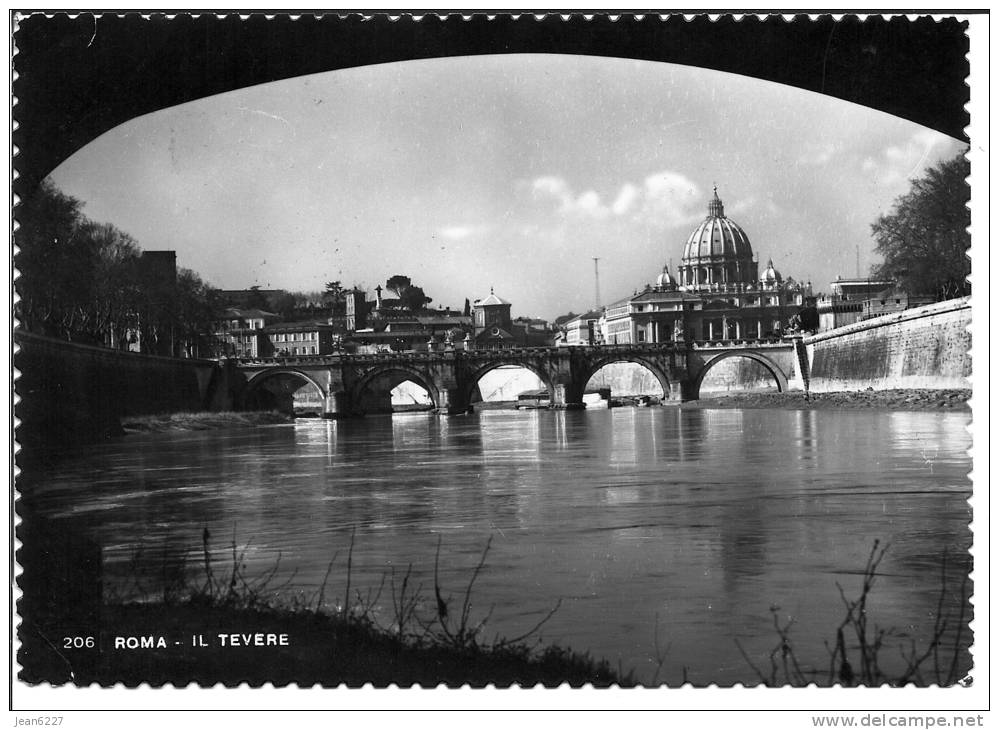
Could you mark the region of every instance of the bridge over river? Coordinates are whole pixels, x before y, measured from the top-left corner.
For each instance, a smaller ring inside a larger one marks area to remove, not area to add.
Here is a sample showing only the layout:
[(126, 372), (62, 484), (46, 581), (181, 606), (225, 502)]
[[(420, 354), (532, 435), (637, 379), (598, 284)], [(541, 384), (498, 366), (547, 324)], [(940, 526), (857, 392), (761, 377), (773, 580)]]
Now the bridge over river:
[(583, 408), (583, 393), (591, 377), (606, 365), (622, 362), (638, 364), (653, 372), (669, 401), (697, 400), (705, 374), (721, 361), (737, 356), (757, 361), (773, 376), (779, 390), (784, 391), (794, 377), (796, 353), (794, 340), (723, 340), (670, 343), (487, 350), (448, 350), (420, 352), (389, 352), (373, 354), (341, 354), (229, 360), (229, 366), (237, 368), (246, 381), (238, 400), (248, 408), (267, 395), (289, 394), (309, 383), (320, 392), (326, 418), (392, 411), (390, 390), (408, 380), (426, 389), (436, 411), (445, 415), (468, 412), (480, 378), (493, 369), (512, 366), (525, 368), (538, 376), (548, 391), (550, 404), (557, 408)]

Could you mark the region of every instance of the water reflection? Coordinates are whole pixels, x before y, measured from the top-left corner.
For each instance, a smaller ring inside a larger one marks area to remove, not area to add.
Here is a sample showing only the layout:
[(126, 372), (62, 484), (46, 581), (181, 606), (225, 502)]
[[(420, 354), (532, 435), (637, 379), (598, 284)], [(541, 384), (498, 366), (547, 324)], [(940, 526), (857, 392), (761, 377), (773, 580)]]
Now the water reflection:
[(915, 638), (927, 636), (939, 597), (942, 555), (951, 554), (945, 607), (957, 607), (969, 541), (968, 435), (959, 414), (639, 408), (595, 411), (489, 411), (451, 419), (414, 414), (332, 422), (315, 420), (258, 429), (133, 437), (99, 448), (18, 483), (34, 504), (54, 520), (69, 523), (103, 543), (110, 581), (126, 579), (137, 546), (146, 546), (150, 565), (169, 551), (197, 548), (205, 526), (220, 543), (249, 543), (248, 570), (264, 572), (281, 556), (279, 579), (292, 575), (303, 590), (318, 586), (333, 555), (344, 555), (356, 529), (353, 575), (359, 588), (378, 584), (385, 572), (414, 563), (414, 581), (431, 581), (437, 536), (443, 540), (441, 574), (446, 586), (462, 586), (489, 536), (494, 540), (488, 568), (477, 585), (480, 605), (495, 605), (493, 630), (514, 635), (533, 625), (560, 598), (565, 600), (544, 636), (640, 670), (648, 663), (655, 617), (660, 615), (676, 666), (689, 666), (692, 680), (728, 682), (754, 679), (734, 647), (735, 638), (763, 660), (774, 642), (768, 608), (774, 603), (798, 619), (802, 653), (825, 659), (822, 641), (841, 618), (838, 585), (851, 592), (875, 538), (891, 544), (873, 609), (881, 626), (904, 626)]

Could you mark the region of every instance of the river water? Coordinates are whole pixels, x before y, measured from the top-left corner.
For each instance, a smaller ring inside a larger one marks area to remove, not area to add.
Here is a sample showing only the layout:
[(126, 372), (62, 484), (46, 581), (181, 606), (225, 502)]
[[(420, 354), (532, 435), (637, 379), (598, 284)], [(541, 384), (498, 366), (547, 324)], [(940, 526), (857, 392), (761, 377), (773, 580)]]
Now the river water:
[(969, 545), (970, 444), (966, 414), (929, 412), (687, 409), (664, 407), (582, 411), (488, 411), (450, 419), (416, 413), (336, 422), (313, 420), (249, 429), (132, 436), (75, 453), (46, 470), (33, 470), (19, 482), (43, 514), (89, 535), (103, 546), (106, 585), (115, 590), (136, 577), (154, 583), (162, 556), (189, 550), (196, 568), (205, 527), (220, 561), (234, 535), (252, 577), (277, 569), (271, 583), (290, 596), (313, 601), (335, 556), (325, 595), (331, 607), (343, 600), (348, 552), (353, 532), (352, 589), (370, 597), (387, 577), (372, 614), (386, 626), (393, 620), (388, 577), (395, 569), (397, 586), (408, 565), (432, 608), (434, 556), (440, 538), (440, 584), (458, 604), (487, 541), (493, 540), (472, 594), (472, 619), (488, 616), (483, 635), (515, 637), (540, 621), (560, 600), (559, 608), (539, 632), (540, 640), (587, 651), (648, 681), (732, 684), (758, 680), (735, 642), (759, 665), (769, 667), (769, 652), (777, 643), (771, 606), (782, 623), (794, 619), (790, 634), (799, 662), (823, 670), (843, 612), (838, 585), (851, 597), (859, 595), (862, 569), (876, 539), (889, 545), (867, 609), (871, 623), (890, 630), (882, 656), (889, 665), (913, 645), (924, 648), (931, 635), (944, 580), (943, 609), (956, 616)]

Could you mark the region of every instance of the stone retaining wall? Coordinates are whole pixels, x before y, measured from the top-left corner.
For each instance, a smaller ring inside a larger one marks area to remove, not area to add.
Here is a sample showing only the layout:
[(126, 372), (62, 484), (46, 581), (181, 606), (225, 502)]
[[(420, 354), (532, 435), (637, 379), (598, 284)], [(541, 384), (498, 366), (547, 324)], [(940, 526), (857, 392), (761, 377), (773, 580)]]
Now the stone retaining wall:
[(211, 398), (218, 385), (217, 366), (214, 361), (178, 359), (143, 355), (84, 345), (19, 332), (14, 335), (18, 350), (13, 361), (19, 373), (16, 390), (19, 401), (15, 413), (21, 422), (16, 436), (22, 447), (58, 448), (60, 444), (94, 441), (120, 430), (119, 419), (124, 416), (202, 410), (211, 406)]
[(860, 322), (804, 338), (810, 367), (810, 391), (825, 392), (871, 388), (875, 390), (920, 388), (937, 389), (969, 388), (971, 334), (969, 330), (971, 311), (970, 296), (929, 305)]

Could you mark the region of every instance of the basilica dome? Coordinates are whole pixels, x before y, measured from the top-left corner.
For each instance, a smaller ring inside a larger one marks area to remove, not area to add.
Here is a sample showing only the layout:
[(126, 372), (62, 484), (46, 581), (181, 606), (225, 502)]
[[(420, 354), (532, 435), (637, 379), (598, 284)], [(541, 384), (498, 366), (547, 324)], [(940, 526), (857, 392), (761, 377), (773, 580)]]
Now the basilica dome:
[(722, 202), (719, 198), (715, 189), (713, 198), (708, 204), (708, 217), (690, 234), (683, 251), (683, 260), (730, 257), (735, 258), (752, 258), (752, 249), (748, 236), (739, 225), (725, 216)]
[(740, 283), (749, 284), (756, 280), (757, 266), (753, 259), (753, 252), (748, 236), (738, 224), (725, 216), (723, 204), (715, 188), (713, 197), (708, 204), (708, 215), (689, 236), (684, 247), (679, 271), (681, 284), (684, 288)]

